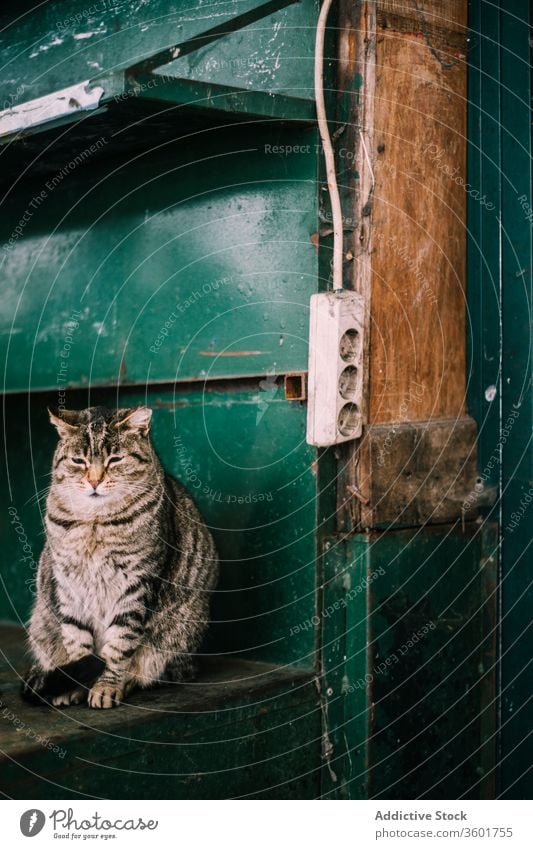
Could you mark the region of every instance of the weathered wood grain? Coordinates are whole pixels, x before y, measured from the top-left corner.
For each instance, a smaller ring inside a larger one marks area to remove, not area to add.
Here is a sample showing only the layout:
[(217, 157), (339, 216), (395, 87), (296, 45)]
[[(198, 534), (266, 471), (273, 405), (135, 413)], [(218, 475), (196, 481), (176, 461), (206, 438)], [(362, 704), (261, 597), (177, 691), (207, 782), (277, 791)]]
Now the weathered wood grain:
[(392, 15), (412, 21), (413, 29), (417, 24), (424, 27), (430, 26), (435, 28), (439, 27), (444, 30), (464, 33), (467, 23), (467, 0), (378, 0), (378, 16)]
[(466, 68), (463, 51), (431, 40), (424, 22), (432, 10), (432, 20), (457, 32), (464, 25), (463, 4), (428, 3), (381, 3), (382, 12), (400, 11), (413, 25), (400, 32), (378, 22), (374, 111), (374, 167), (375, 181), (372, 223), (373, 243), (370, 363), (370, 422), (417, 420), (463, 414), (465, 389), (465, 248), (466, 183), (465, 170)]
[(428, 523), (445, 523), (459, 519), (475, 519), (480, 502), (486, 503), (487, 495), (478, 479), (476, 442), (477, 430), (475, 421), (468, 416), (457, 419), (391, 423), (369, 426), (361, 445), (361, 476), (360, 485), (364, 498), (361, 508), (361, 523), (363, 527), (419, 526)]

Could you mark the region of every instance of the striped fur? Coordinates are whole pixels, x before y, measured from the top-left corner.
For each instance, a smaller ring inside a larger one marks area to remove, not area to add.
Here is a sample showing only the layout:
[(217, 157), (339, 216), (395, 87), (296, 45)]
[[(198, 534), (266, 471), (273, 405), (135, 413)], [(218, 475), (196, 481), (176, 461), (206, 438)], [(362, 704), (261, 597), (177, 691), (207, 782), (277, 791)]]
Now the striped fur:
[(52, 484), (47, 502), (45, 546), (39, 564), (36, 601), (29, 628), (30, 645), (36, 660), (26, 679), (25, 694), (38, 696), (46, 691), (50, 672), (85, 658), (88, 665), (98, 656), (106, 665), (89, 690), (74, 680), (70, 689), (51, 698), (52, 704), (65, 705), (87, 700), (92, 708), (108, 708), (118, 703), (133, 687), (147, 687), (163, 680), (179, 680), (192, 674), (194, 657), (208, 624), (210, 593), (217, 579), (218, 563), (213, 541), (193, 500), (181, 484), (164, 472), (150, 441), (151, 410), (145, 407), (134, 409), (93, 408), (49, 414), (61, 437), (53, 458)]

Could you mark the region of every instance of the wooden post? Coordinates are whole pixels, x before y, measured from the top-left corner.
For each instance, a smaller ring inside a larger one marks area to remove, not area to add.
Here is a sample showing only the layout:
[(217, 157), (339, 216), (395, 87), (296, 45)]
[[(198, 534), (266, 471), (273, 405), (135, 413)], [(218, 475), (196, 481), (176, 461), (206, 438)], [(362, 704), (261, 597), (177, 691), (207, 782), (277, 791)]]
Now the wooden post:
[[(360, 3), (341, 12), (339, 43), (339, 103), (349, 82), (355, 91), (349, 130), (357, 171), (351, 196), (344, 194), (355, 225), (349, 251), (348, 284), (367, 297), (368, 344), (365, 362), (367, 428), (359, 444), (343, 451), (339, 493), (339, 529), (345, 532), (354, 527), (370, 527), (383, 523), (441, 522), (471, 515), (487, 494), (476, 489), (475, 424), (466, 415), (466, 317), (465, 300), (466, 202), (470, 189), (466, 176), (466, 76), (467, 0), (380, 0)], [(397, 433), (408, 425), (408, 433), (399, 450)], [(405, 462), (399, 470), (398, 459), (409, 447)], [(416, 502), (405, 515), (405, 499)], [(413, 478), (413, 467), (423, 470)]]

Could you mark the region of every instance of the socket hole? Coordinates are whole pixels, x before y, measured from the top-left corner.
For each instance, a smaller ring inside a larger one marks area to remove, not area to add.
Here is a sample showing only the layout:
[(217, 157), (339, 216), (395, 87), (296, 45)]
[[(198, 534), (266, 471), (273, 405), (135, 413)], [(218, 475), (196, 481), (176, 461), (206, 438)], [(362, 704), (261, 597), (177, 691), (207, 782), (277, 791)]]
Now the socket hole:
[(345, 399), (349, 399), (353, 397), (356, 391), (357, 369), (355, 366), (347, 366), (342, 372), (339, 377), (339, 381), (338, 386), (340, 395)]
[(352, 403), (346, 403), (341, 409), (338, 416), (337, 425), (339, 432), (344, 436), (351, 436), (357, 429), (359, 422), (359, 415), (357, 405)]
[(296, 373), (294, 374), (286, 374), (284, 378), (285, 398), (288, 400), (305, 400), (306, 396), (305, 377), (304, 373)]
[(357, 352), (358, 334), (357, 330), (353, 329), (348, 329), (343, 335), (340, 340), (339, 347), (339, 353), (341, 358), (346, 362), (353, 361), (356, 357)]

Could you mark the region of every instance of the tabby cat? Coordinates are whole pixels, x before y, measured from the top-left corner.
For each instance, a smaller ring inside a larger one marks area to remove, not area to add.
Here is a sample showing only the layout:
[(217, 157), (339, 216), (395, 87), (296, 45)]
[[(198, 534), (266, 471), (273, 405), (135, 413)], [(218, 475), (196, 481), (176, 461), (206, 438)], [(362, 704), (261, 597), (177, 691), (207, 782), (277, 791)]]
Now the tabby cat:
[(210, 593), (216, 582), (218, 563), (213, 540), (193, 500), (181, 484), (164, 472), (150, 439), (151, 410), (146, 407), (112, 410), (98, 406), (80, 411), (48, 411), (60, 437), (53, 459), (52, 482), (47, 501), (45, 546), (39, 562), (36, 600), (29, 627), (30, 646), (36, 660), (25, 680), (22, 694), (33, 701), (42, 700), (61, 706), (87, 701), (91, 708), (109, 708), (119, 703), (133, 687), (145, 688), (157, 682), (182, 679), (193, 674), (194, 658), (208, 623)]

